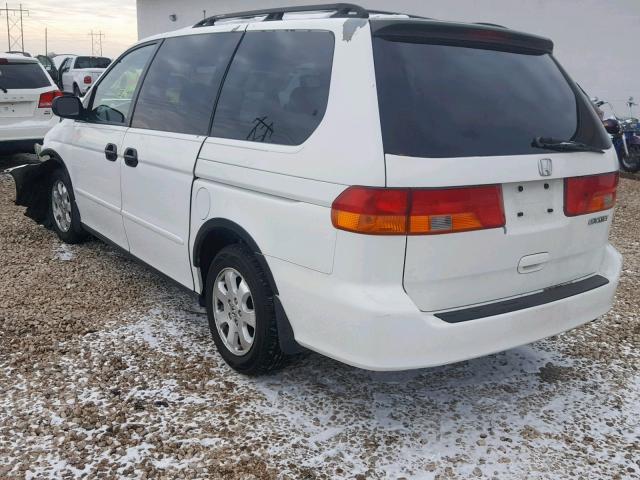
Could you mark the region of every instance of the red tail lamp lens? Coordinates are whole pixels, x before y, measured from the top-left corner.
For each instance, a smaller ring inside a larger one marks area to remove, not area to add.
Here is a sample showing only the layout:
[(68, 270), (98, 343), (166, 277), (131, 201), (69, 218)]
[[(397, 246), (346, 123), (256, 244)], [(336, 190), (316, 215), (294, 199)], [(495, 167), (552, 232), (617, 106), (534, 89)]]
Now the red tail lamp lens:
[(497, 185), (488, 186), (435, 189), (394, 189), (359, 187), (350, 187), (337, 198), (332, 207), (332, 221), (335, 228), (358, 233), (380, 235), (418, 235), (450, 233), (502, 227), (505, 223), (501, 186)]
[(618, 172), (606, 173), (608, 174), (567, 178), (565, 180), (565, 203), (564, 208), (566, 216), (575, 216), (593, 213), (613, 208), (616, 202), (617, 188), (619, 180), (619, 176)]
[(62, 92), (56, 90), (56, 91), (45, 92), (40, 95), (39, 101), (38, 108), (51, 108), (54, 99), (63, 95)]
[(409, 195), (407, 190), (377, 188), (355, 187), (350, 187), (341, 194), (334, 202), (332, 208), (332, 222), (335, 227), (344, 230), (366, 234), (389, 235), (405, 234), (407, 229), (407, 214)]

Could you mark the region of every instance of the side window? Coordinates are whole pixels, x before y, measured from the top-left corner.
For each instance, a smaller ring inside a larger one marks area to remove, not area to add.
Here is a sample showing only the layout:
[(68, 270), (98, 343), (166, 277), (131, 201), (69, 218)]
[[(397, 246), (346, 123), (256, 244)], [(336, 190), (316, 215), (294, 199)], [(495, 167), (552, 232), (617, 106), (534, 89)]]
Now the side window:
[(242, 33), (238, 32), (201, 34), (166, 39), (155, 57), (142, 85), (133, 116), (132, 127), (146, 129), (207, 136), (216, 98), (225, 72)]
[(286, 145), (300, 145), (310, 136), (320, 123), (326, 111), (330, 84), (334, 45), (334, 37), (331, 32), (317, 31), (267, 31), (263, 32), (248, 32), (239, 47), (225, 81), (215, 115), (212, 136), (216, 137)]
[(134, 94), (141, 75), (156, 46), (151, 44), (139, 48), (129, 53), (118, 62), (101, 80), (95, 88), (89, 114), (89, 121), (98, 123), (128, 124)]

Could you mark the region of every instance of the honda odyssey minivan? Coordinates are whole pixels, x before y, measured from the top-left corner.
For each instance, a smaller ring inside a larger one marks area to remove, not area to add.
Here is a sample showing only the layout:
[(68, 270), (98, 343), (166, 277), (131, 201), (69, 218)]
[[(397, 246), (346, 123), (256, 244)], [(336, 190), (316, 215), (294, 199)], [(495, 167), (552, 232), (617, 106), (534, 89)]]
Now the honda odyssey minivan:
[(75, 243), (92, 234), (120, 248), (199, 295), (206, 307), (213, 339), (225, 362), (242, 373), (259, 374), (280, 366), (289, 355), (306, 348), (354, 366), (375, 370), (399, 370), (434, 366), (490, 354), (563, 332), (600, 317), (610, 309), (621, 269), (621, 257), (608, 241), (618, 181), (617, 160), (609, 139), (587, 99), (555, 59), (551, 40), (493, 25), (451, 23), (341, 4), (287, 8), (209, 17), (192, 27), (141, 41), (116, 60), (82, 100), (72, 96), (57, 98), (53, 111), (64, 119), (44, 139), (42, 165), (15, 170), (19, 201), (30, 206), (31, 216), (50, 225), (64, 242)]

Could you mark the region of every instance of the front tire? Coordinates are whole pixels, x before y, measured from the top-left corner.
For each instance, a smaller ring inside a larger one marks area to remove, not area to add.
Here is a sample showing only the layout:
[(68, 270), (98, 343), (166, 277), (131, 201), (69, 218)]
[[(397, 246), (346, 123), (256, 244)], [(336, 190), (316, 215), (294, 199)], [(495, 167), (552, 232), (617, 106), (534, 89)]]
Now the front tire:
[(65, 172), (61, 169), (58, 169), (53, 172), (49, 190), (48, 200), (49, 206), (49, 215), (51, 226), (61, 240), (68, 244), (75, 244), (80, 243), (86, 239), (86, 235), (81, 226), (79, 212), (73, 198), (73, 193), (71, 184)]
[(254, 254), (245, 245), (235, 244), (221, 250), (210, 265), (207, 276), (206, 305), (210, 329), (218, 351), (228, 365), (238, 372), (248, 375), (260, 375), (279, 368), (285, 363), (286, 357), (281, 351), (279, 342), (273, 292), (265, 274)]

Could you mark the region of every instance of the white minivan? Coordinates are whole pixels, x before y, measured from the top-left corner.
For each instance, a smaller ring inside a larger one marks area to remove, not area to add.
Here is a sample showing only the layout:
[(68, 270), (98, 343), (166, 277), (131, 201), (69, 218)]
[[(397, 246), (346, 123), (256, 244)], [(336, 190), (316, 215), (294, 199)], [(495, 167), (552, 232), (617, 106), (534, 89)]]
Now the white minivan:
[[(141, 41), (113, 63), (83, 101), (69, 95), (55, 100), (54, 111), (65, 119), (45, 137), (42, 165), (12, 171), (18, 187), (18, 201), (29, 206), (29, 215), (51, 225), (64, 242), (78, 242), (90, 233), (124, 250), (200, 296), (207, 309), (211, 331), (220, 354), (230, 366), (245, 374), (259, 374), (280, 366), (289, 355), (306, 348), (355, 366), (373, 370), (415, 369), (454, 362), (508, 349), (569, 330), (603, 315), (611, 306), (621, 270), (621, 257), (608, 242), (618, 181), (616, 154), (589, 101), (552, 56), (552, 41), (494, 25), (450, 23), (342, 5), (290, 8), (211, 17), (190, 28)], [(28, 200), (23, 191), (45, 192)]]

